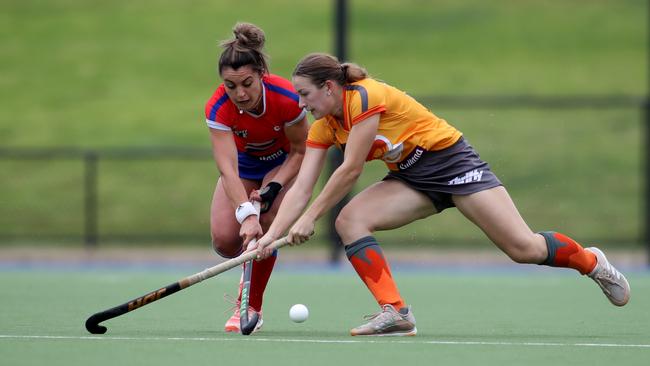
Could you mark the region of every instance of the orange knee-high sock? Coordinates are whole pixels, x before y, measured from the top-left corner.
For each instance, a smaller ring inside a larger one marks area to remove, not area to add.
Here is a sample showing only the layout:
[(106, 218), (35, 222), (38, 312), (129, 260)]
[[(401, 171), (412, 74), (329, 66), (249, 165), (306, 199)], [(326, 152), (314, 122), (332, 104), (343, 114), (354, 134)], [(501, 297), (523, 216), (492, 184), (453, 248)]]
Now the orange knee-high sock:
[(371, 236), (367, 236), (356, 241), (345, 247), (347, 256), (357, 273), (380, 305), (391, 304), (398, 311), (407, 306), (401, 297), (392, 276), (388, 263), (385, 259), (382, 251), (375, 238)]
[(548, 231), (539, 233), (546, 239), (548, 251), (548, 258), (541, 264), (556, 267), (566, 267), (576, 269), (582, 274), (588, 274), (595, 268), (597, 260), (595, 254), (589, 251), (585, 250), (582, 246), (572, 239), (560, 233)]
[[(273, 254), (269, 257), (260, 261), (252, 261), (253, 265), (251, 275), (249, 305), (256, 311), (261, 311), (264, 292), (269, 280), (277, 258), (277, 250), (274, 250)], [(241, 291), (239, 295), (239, 300), (241, 300)]]

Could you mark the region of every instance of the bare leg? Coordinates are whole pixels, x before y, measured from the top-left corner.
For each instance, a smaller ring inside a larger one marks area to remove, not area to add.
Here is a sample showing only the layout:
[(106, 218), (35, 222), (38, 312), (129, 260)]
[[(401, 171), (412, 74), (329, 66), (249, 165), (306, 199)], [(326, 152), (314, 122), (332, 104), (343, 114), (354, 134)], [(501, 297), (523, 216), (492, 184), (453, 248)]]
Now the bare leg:
[(427, 217), (437, 212), (430, 199), (425, 195), (410, 188), (400, 181), (394, 180), (387, 180), (375, 183), (358, 194), (343, 208), (336, 220), (336, 229), (344, 243), (350, 243), (360, 238), (370, 235), (375, 231), (398, 228), (419, 219)]
[[(403, 317), (413, 317), (408, 307), (402, 298), (392, 276), (388, 262), (385, 258), (379, 245), (372, 235), (372, 231), (390, 229), (399, 227), (418, 219), (424, 218), (436, 212), (432, 203), (425, 195), (414, 190), (399, 181), (388, 180), (376, 183), (355, 196), (342, 210), (336, 221), (336, 228), (346, 247), (346, 254), (355, 270), (381, 307), (386, 310), (391, 307), (401, 313)], [(359, 327), (352, 331), (353, 335), (363, 333)], [(414, 328), (414, 317), (408, 326)]]
[[(240, 225), (237, 221), (234, 214), (234, 208), (226, 194), (220, 179), (219, 178), (214, 192), (210, 212), (210, 222), (212, 242), (214, 250), (220, 255), (227, 258), (231, 258), (238, 255), (242, 249), (242, 240), (239, 235)], [(241, 179), (247, 192), (251, 191), (258, 188), (258, 184), (253, 180)]]
[(488, 237), (495, 244), (512, 259), (519, 263), (530, 263), (539, 264), (545, 261), (548, 255), (546, 242), (543, 236), (532, 232), (521, 216), (504, 187), (500, 186), (468, 195), (461, 195), (453, 196), (453, 200), (460, 212), (479, 227)]
[(601, 288), (606, 297), (615, 305), (622, 306), (628, 302), (630, 297), (630, 287), (625, 277), (609, 263), (604, 254), (597, 248), (589, 248), (585, 249), (578, 243), (565, 235), (554, 232), (533, 233), (521, 217), (504, 187), (498, 187), (465, 196), (453, 196), (455, 204), (462, 213), (483, 230), (494, 243), (516, 262), (544, 264), (550, 266), (572, 268), (584, 275), (589, 275)]

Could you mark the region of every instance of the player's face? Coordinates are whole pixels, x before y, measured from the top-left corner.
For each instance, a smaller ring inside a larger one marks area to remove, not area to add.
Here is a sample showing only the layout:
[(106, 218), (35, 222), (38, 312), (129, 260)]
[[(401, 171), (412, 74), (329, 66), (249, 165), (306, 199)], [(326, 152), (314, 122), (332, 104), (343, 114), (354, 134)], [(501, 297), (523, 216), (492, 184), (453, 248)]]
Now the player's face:
[(230, 67), (226, 67), (222, 69), (221, 77), (224, 83), (226, 91), (231, 101), (241, 110), (246, 110), (255, 111), (261, 108), (262, 89), (263, 87), (260, 73), (254, 70), (250, 65), (240, 67), (236, 70)]
[(304, 108), (311, 113), (314, 118), (318, 119), (322, 118), (326, 115), (331, 114), (335, 109), (335, 98), (332, 97), (331, 92), (328, 96), (328, 88), (326, 84), (320, 86), (314, 85), (309, 78), (301, 76), (294, 76), (291, 81), (299, 96), (299, 107)]

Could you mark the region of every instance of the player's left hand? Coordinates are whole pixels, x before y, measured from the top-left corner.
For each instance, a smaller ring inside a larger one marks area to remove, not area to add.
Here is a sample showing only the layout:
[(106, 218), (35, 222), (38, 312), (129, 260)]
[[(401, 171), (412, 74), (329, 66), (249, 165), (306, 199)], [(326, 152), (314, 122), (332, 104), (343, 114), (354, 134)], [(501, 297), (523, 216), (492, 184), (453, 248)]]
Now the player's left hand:
[(288, 244), (292, 246), (301, 244), (307, 241), (314, 233), (315, 221), (310, 218), (303, 215), (293, 226), (289, 231), (287, 237)]
[(254, 245), (249, 245), (247, 251), (257, 251), (257, 260), (267, 259), (272, 253), (272, 250), (267, 247), (273, 243), (275, 239), (267, 233), (262, 236)]
[(268, 212), (272, 205), (274, 201), (282, 189), (283, 187), (280, 183), (272, 181), (258, 191), (254, 191), (255, 193), (255, 198), (251, 194), (251, 198), (261, 202), (260, 213)]

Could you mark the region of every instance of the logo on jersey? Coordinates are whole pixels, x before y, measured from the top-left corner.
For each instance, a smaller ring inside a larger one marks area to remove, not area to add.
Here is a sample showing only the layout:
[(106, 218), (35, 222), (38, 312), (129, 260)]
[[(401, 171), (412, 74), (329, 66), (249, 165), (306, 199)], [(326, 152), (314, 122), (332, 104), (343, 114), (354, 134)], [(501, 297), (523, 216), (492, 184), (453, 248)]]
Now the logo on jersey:
[(403, 151), (403, 147), (402, 142), (394, 145), (384, 136), (380, 135), (376, 135), (375, 139), (366, 159), (368, 161), (376, 159), (380, 159), (384, 161), (389, 163), (393, 163), (398, 162), (400, 158)]
[(481, 181), (483, 172), (483, 170), (480, 170), (476, 169), (469, 172), (468, 172), (461, 176), (455, 177), (454, 179), (449, 181), (449, 185), (457, 185), (464, 184)]
[(245, 139), (248, 137), (248, 130), (234, 130), (233, 128), (233, 133), (238, 137)]
[(281, 130), (281, 126), (274, 126), (273, 129), (274, 131), (279, 132)]

